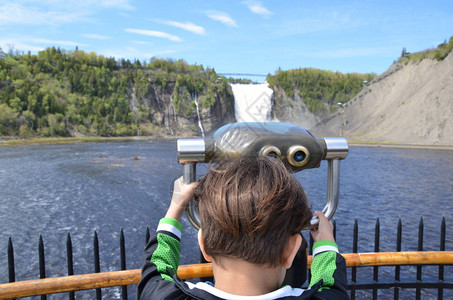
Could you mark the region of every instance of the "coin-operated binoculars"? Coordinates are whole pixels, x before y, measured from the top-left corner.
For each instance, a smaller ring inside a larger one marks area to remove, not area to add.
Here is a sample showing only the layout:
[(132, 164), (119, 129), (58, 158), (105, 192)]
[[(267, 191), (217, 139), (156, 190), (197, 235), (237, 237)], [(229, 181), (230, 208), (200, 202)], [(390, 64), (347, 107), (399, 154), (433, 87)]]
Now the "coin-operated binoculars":
[[(327, 201), (323, 212), (328, 219), (332, 218), (338, 206), (339, 192), (340, 161), (348, 156), (348, 144), (345, 138), (339, 137), (316, 138), (304, 128), (292, 124), (273, 122), (260, 123), (253, 122), (251, 123), (236, 123), (228, 124), (215, 131), (212, 139), (181, 139), (177, 140), (178, 161), (183, 165), (183, 179), (185, 183), (195, 182), (197, 163), (207, 163), (215, 159), (225, 159), (243, 156), (273, 156), (281, 159), (288, 168), (294, 172), (312, 168), (318, 168), (323, 160), (328, 160), (328, 186)], [(186, 212), (191, 223), (196, 229), (200, 229), (200, 222), (195, 201), (191, 201)]]

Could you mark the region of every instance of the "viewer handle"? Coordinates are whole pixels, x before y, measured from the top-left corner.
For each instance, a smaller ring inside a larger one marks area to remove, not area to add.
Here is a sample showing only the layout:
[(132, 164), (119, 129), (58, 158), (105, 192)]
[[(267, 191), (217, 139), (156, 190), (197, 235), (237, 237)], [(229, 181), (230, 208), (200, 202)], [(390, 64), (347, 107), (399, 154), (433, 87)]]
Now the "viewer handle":
[(185, 184), (189, 184), (196, 181), (196, 163), (192, 162), (191, 163), (187, 163), (183, 164), (183, 180)]
[[(328, 186), (327, 199), (325, 207), (322, 211), (326, 217), (330, 220), (335, 213), (338, 205), (339, 199), (340, 175), (340, 160), (341, 160), (347, 157), (349, 150), (348, 144), (345, 138), (339, 137), (326, 137), (321, 139), (320, 139), (325, 149), (325, 153), (324, 157), (328, 162)], [(310, 226), (315, 226), (319, 221), (317, 217), (313, 217)]]
[(326, 205), (322, 211), (326, 217), (330, 220), (333, 216), (336, 211), (338, 205), (339, 193), (340, 169), (340, 159), (329, 159), (328, 162), (328, 189), (327, 200)]

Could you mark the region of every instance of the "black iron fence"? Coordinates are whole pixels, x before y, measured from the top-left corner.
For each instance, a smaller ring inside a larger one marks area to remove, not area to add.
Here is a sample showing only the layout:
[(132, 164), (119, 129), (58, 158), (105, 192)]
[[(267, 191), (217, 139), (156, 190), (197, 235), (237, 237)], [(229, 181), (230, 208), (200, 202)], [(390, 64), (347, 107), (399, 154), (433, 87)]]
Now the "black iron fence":
[[(394, 276), (384, 278), (380, 278), (379, 273), (380, 266), (373, 266), (372, 278), (366, 279), (358, 279), (357, 272), (358, 267), (352, 267), (348, 268), (348, 289), (350, 292), (351, 299), (356, 299), (358, 291), (371, 291), (373, 299), (377, 299), (379, 295), (379, 291), (385, 290), (387, 292), (385, 298), (389, 298), (389, 293), (393, 290), (393, 299), (401, 299), (400, 291), (408, 289), (415, 290), (415, 299), (422, 299), (422, 290), (430, 290), (432, 297), (439, 299), (444, 299), (444, 289), (453, 290), (453, 277), (445, 278), (445, 266), (433, 264), (438, 268), (436, 278), (424, 279), (422, 276), (424, 268), (429, 267), (425, 265), (416, 265), (415, 277), (410, 274), (403, 274), (403, 270), (400, 265), (394, 265)], [(7, 255), (8, 255), (8, 273), (9, 282), (16, 282), (15, 262), (13, 242), (10, 236), (8, 243)], [(39, 270), (39, 279), (46, 278), (45, 248), (42, 236), (39, 236), (38, 248)], [(70, 233), (68, 233), (66, 240), (66, 249), (67, 275), (74, 275), (73, 247)], [(95, 230), (93, 240), (93, 269), (94, 273), (101, 273), (100, 260), (100, 254), (98, 234)], [(121, 228), (119, 239), (121, 270), (126, 270), (126, 251), (124, 234)], [(440, 234), (440, 244), (439, 251), (446, 251), (446, 226), (445, 217), (441, 219)], [(418, 251), (424, 251), (424, 220), (420, 217), (418, 233)], [(380, 252), (380, 221), (377, 217), (374, 232), (374, 252)], [(352, 248), (352, 253), (357, 253), (359, 240), (358, 237), (359, 228), (357, 219), (355, 219), (352, 236), (353, 243)], [(402, 246), (402, 223), (400, 218), (397, 225), (396, 252), (401, 252)], [(121, 286), (121, 299), (128, 299), (128, 286)], [(102, 299), (102, 288), (96, 289), (96, 299)], [(146, 231), (145, 242), (149, 241), (150, 235), (149, 227)], [(75, 292), (68, 292), (69, 299), (75, 299)], [(310, 237), (309, 248), (309, 254), (311, 254), (311, 246), (314, 242)], [(334, 235), (336, 235), (336, 223), (334, 220)], [(47, 295), (42, 295), (40, 299), (47, 299)], [(308, 282), (310, 278), (310, 274), (308, 274)]]
[[(13, 242), (11, 237), (9, 237), (7, 253), (8, 253), (8, 270), (9, 282), (16, 282), (14, 252)], [(39, 275), (39, 279), (43, 279), (46, 278), (45, 249), (42, 236), (40, 234), (38, 244)], [(99, 240), (97, 231), (95, 231), (93, 239), (93, 269), (94, 273), (100, 273), (101, 271), (100, 257)], [(71, 236), (68, 232), (66, 242), (67, 276), (74, 275), (73, 249)], [(120, 231), (120, 239), (119, 243), (120, 249), (120, 261), (121, 263), (120, 270), (126, 270), (126, 251), (124, 233), (122, 228)], [(128, 299), (128, 286), (121, 286), (121, 299)], [(96, 291), (96, 299), (102, 299), (102, 291), (99, 287)], [(70, 291), (68, 296), (70, 300), (75, 300), (75, 291)], [(146, 241), (148, 241), (150, 237), (149, 227), (146, 230)], [(47, 299), (47, 295), (42, 295), (40, 299)], [(1, 292), (0, 297), (1, 299)]]
[[(372, 279), (367, 281), (358, 281), (357, 276), (357, 267), (351, 267), (350, 277), (348, 280), (348, 289), (350, 292), (351, 299), (356, 299), (356, 290), (372, 290), (372, 299), (378, 299), (378, 290), (383, 289), (393, 289), (393, 299), (400, 299), (400, 289), (415, 289), (415, 299), (421, 299), (421, 293), (422, 289), (428, 289), (437, 290), (437, 299), (444, 299), (444, 289), (453, 289), (453, 279), (446, 283), (444, 273), (445, 265), (438, 265), (438, 273), (436, 279), (422, 280), (423, 265), (416, 265), (416, 275), (414, 279), (406, 275), (402, 280), (401, 265), (394, 265), (394, 278), (379, 279), (379, 266), (374, 266)], [(439, 251), (446, 251), (446, 224), (445, 217), (441, 218)], [(422, 216), (419, 221), (418, 232), (417, 251), (424, 251), (424, 222)], [(380, 221), (378, 217), (376, 220), (374, 234), (374, 252), (380, 252)], [(396, 252), (401, 252), (402, 246), (402, 222), (400, 217), (397, 224)], [(354, 222), (353, 233), (353, 253), (358, 253), (358, 245), (359, 241), (358, 236), (359, 229), (357, 217)], [(310, 236), (309, 254), (311, 254), (311, 247), (314, 243)], [(334, 236), (336, 236), (336, 225), (334, 220)]]

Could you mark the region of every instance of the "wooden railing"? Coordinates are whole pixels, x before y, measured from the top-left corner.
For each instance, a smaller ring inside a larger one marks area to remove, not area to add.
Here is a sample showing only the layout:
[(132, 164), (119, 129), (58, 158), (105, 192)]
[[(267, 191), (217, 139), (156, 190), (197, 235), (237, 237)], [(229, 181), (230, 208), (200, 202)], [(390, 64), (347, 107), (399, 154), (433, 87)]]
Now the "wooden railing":
[[(0, 284), (0, 299), (18, 298), (23, 297), (66, 292), (137, 284), (141, 278), (140, 269), (133, 270), (118, 271), (48, 278)], [(453, 251), (415, 251), (413, 252), (391, 252), (369, 253), (351, 253), (341, 254), (345, 257), (347, 267), (393, 266), (406, 265), (453, 265)], [(200, 278), (213, 276), (212, 271), (212, 266), (209, 262), (205, 264), (183, 265), (178, 268), (178, 276), (182, 279)], [(445, 283), (445, 288), (453, 288), (453, 283)], [(308, 256), (308, 268), (310, 268), (312, 256)]]

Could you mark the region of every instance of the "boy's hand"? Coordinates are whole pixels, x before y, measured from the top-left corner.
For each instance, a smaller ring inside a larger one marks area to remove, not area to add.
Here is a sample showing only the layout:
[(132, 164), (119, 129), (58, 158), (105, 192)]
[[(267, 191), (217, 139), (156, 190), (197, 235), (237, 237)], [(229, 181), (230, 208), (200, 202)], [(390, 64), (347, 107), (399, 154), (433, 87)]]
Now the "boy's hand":
[(171, 218), (175, 219), (179, 221), (184, 211), (187, 207), (189, 203), (193, 196), (195, 189), (199, 182), (194, 182), (190, 184), (185, 184), (183, 181), (183, 177), (181, 177), (175, 180), (171, 202), (165, 217)]
[(319, 221), (317, 225), (318, 226), (313, 226), (310, 230), (312, 237), (315, 242), (319, 241), (324, 240), (335, 242), (335, 240), (333, 234), (333, 227), (332, 223), (328, 220), (322, 212), (317, 211), (313, 214), (319, 218)]

